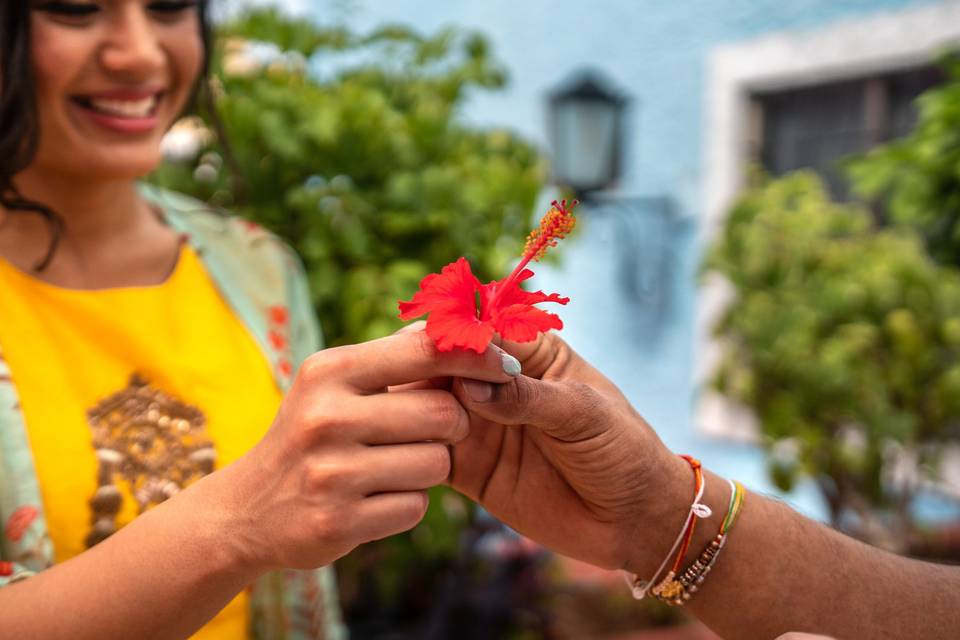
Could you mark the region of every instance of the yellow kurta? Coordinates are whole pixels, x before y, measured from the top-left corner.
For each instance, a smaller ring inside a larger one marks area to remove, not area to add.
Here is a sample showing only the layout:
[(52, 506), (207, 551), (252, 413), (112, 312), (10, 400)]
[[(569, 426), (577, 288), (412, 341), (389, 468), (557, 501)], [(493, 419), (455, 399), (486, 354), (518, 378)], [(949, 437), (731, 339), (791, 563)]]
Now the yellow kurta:
[[(88, 413), (119, 394), (128, 393), (132, 376), (137, 375), (163, 402), (162, 407), (183, 407), (199, 417), (186, 436), (186, 421), (159, 417), (159, 423), (188, 448), (199, 440), (211, 442), (216, 454), (215, 469), (230, 464), (248, 450), (266, 433), (282, 398), (264, 356), (249, 333), (222, 299), (193, 250), (184, 244), (175, 272), (161, 285), (89, 291), (59, 288), (35, 279), (0, 259), (0, 341), (20, 398), (57, 562), (64, 561), (82, 552), (93, 525), (91, 499), (105, 482), (104, 466), (94, 447), (95, 417)], [(241, 594), (194, 637), (204, 640), (245, 638), (248, 619), (246, 594)], [(136, 438), (111, 441), (108, 446), (123, 456), (143, 457), (136, 447), (147, 446), (157, 475), (168, 481), (182, 477), (182, 466), (164, 477), (168, 452), (149, 443), (138, 444)], [(137, 516), (139, 505), (130, 488), (138, 479), (122, 475), (119, 463), (108, 474), (124, 500), (114, 520), (119, 527)], [(115, 416), (116, 432), (136, 433)]]

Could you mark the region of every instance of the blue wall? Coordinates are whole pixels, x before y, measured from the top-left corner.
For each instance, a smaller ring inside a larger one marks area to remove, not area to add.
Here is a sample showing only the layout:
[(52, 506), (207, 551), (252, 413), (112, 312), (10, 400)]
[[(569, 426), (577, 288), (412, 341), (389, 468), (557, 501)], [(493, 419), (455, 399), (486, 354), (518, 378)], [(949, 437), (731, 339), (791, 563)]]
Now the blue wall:
[[(428, 33), (449, 25), (478, 30), (490, 37), (495, 53), (511, 72), (511, 85), (502, 93), (474, 96), (464, 114), (473, 123), (509, 127), (545, 146), (544, 96), (574, 71), (586, 66), (600, 69), (634, 98), (627, 143), (628, 155), (621, 193), (669, 196), (679, 205), (678, 218), (665, 226), (655, 210), (638, 210), (631, 224), (606, 213), (585, 211), (581, 236), (565, 245), (561, 268), (539, 267), (536, 286), (571, 296), (572, 302), (563, 313), (567, 326), (562, 335), (618, 384), (674, 450), (691, 452), (716, 471), (742, 479), (756, 490), (770, 490), (758, 452), (748, 447), (710, 441), (694, 433), (692, 423), (693, 322), (696, 291), (694, 284), (698, 250), (693, 240), (700, 194), (706, 56), (712, 46), (753, 38), (770, 32), (807, 30), (837, 20), (933, 2), (911, 0), (605, 0), (560, 2), (556, 0), (400, 0), (355, 2), (312, 0), (311, 10), (322, 19), (338, 15), (360, 30), (386, 22), (407, 22)], [(620, 246), (626, 224), (634, 235), (634, 248), (644, 255), (660, 251), (669, 268), (668, 290), (656, 309), (645, 308), (616, 282), (625, 267)], [(816, 493), (809, 485), (788, 498), (802, 510), (817, 517), (824, 513)]]

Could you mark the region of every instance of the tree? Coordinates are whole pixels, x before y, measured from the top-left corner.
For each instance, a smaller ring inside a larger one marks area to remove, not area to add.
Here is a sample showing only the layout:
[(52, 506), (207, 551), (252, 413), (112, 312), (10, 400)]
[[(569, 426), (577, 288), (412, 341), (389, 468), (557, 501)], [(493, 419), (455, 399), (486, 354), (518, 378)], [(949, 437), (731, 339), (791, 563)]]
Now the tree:
[(761, 422), (773, 480), (786, 489), (802, 471), (816, 478), (827, 500), (833, 522), (885, 546), (904, 549), (914, 525), (910, 508), (919, 487), (937, 480), (937, 462), (945, 444), (960, 442), (960, 350), (960, 291), (960, 170), (960, 56), (948, 55), (942, 59), (948, 81), (918, 98), (919, 118), (913, 133), (846, 162), (852, 190), (871, 207), (830, 203), (817, 177), (803, 172), (772, 181), (758, 175), (737, 202), (705, 265), (733, 283), (737, 298), (715, 329), (728, 350), (714, 383), (720, 391), (752, 408)]
[[(935, 479), (936, 461), (944, 443), (960, 441), (960, 274), (952, 267), (939, 265), (928, 255), (921, 237), (911, 226), (877, 228), (865, 207), (831, 203), (819, 179), (806, 172), (771, 181), (760, 177), (741, 195), (709, 256), (706, 267), (723, 275), (733, 286), (737, 297), (715, 329), (727, 350), (714, 384), (720, 392), (750, 407), (759, 418), (774, 480), (787, 490), (801, 472), (814, 476), (828, 502), (833, 523), (884, 546), (903, 550), (913, 528), (911, 507), (922, 482)], [(909, 457), (917, 472), (899, 478), (895, 466)]]
[(941, 62), (948, 79), (946, 83), (928, 91), (918, 99), (919, 121), (912, 133), (905, 138), (885, 145), (851, 161), (848, 168), (854, 192), (862, 197), (876, 202), (891, 224), (915, 229), (923, 237), (931, 256), (939, 262), (960, 267), (960, 54), (945, 55)]
[(467, 127), (457, 112), (470, 91), (496, 89), (504, 84), (505, 74), (492, 61), (484, 38), (448, 30), (427, 38), (403, 27), (385, 27), (365, 36), (284, 16), (278, 9), (247, 12), (223, 27), (215, 61), (216, 110), (227, 136), (212, 138), (199, 163), (180, 161), (160, 168), (153, 181), (221, 206), (268, 227), (294, 246), (304, 260), (327, 343), (333, 345), (379, 337), (398, 328), (396, 301), (413, 293), (420, 278), (462, 255), (468, 257), (481, 278), (497, 277), (520, 252), (545, 171), (536, 148), (510, 132)]
[[(469, 93), (500, 88), (506, 80), (482, 37), (449, 30), (427, 37), (403, 27), (385, 27), (363, 36), (341, 27), (325, 27), (269, 9), (244, 13), (221, 29), (214, 61), (215, 119), (209, 109), (176, 127), (166, 146), (179, 159), (165, 164), (151, 180), (225, 208), (269, 228), (291, 244), (303, 258), (327, 345), (350, 343), (388, 334), (399, 327), (397, 300), (410, 298), (422, 277), (462, 255), (468, 258), (481, 279), (501, 277), (522, 249), (535, 201), (545, 176), (544, 163), (535, 147), (508, 131), (467, 126), (459, 112)], [(453, 571), (457, 584), (470, 586), (473, 550), (461, 551), (462, 540), (477, 538), (477, 530), (460, 535), (475, 522), (473, 508), (451, 491), (436, 490), (426, 519), (413, 533), (363, 548), (338, 565), (346, 607), (368, 624), (366, 636), (381, 630), (397, 635), (405, 624), (415, 624)], [(498, 610), (499, 623), (511, 624), (512, 610)], [(453, 608), (464, 600), (447, 598)]]

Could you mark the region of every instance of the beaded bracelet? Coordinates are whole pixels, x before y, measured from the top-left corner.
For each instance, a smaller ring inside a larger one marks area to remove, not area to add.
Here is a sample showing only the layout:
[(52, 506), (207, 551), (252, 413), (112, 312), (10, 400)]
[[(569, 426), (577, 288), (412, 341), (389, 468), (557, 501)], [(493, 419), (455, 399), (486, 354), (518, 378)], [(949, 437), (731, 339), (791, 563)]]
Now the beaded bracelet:
[(722, 523), (717, 535), (707, 546), (696, 560), (677, 579), (672, 581), (654, 594), (659, 600), (675, 606), (682, 606), (696, 593), (713, 567), (724, 545), (742, 506), (745, 496), (745, 490), (739, 482), (729, 481), (731, 491), (731, 496), (727, 514)]
[[(683, 534), (683, 540), (674, 562), (670, 570), (659, 583), (650, 590), (657, 599), (661, 598), (665, 590), (673, 583), (687, 553), (695, 530), (697, 518), (693, 517), (689, 522)], [(679, 456), (684, 459), (689, 463), (695, 474), (695, 482), (698, 489), (704, 484), (701, 462), (687, 455)]]
[[(695, 481), (695, 497), (680, 533), (667, 555), (650, 580), (642, 582), (637, 575), (626, 573), (625, 578), (635, 599), (642, 600), (654, 585), (662, 572), (679, 546), (683, 546), (673, 566), (678, 567), (682, 560), (690, 543), (696, 518), (706, 518), (712, 515), (711, 509), (700, 502), (705, 490), (705, 479), (702, 473), (700, 462), (689, 456), (683, 455), (682, 457), (688, 462), (694, 471)], [(672, 577), (673, 571), (667, 575)]]

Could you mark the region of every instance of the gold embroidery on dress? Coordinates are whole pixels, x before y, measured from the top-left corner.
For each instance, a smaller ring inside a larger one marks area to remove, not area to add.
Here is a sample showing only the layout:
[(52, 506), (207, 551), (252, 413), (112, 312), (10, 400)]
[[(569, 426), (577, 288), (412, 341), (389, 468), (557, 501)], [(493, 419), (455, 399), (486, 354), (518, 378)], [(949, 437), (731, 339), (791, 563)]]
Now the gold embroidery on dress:
[(117, 485), (118, 478), (126, 480), (139, 507), (139, 513), (171, 497), (192, 482), (213, 471), (216, 454), (204, 428), (206, 421), (202, 411), (150, 386), (139, 374), (133, 374), (127, 388), (103, 400), (87, 412), (87, 419), (93, 431), (93, 441), (98, 461), (98, 489), (90, 500), (92, 529), (86, 540), (88, 549), (116, 531), (116, 517), (120, 510), (123, 498)]

